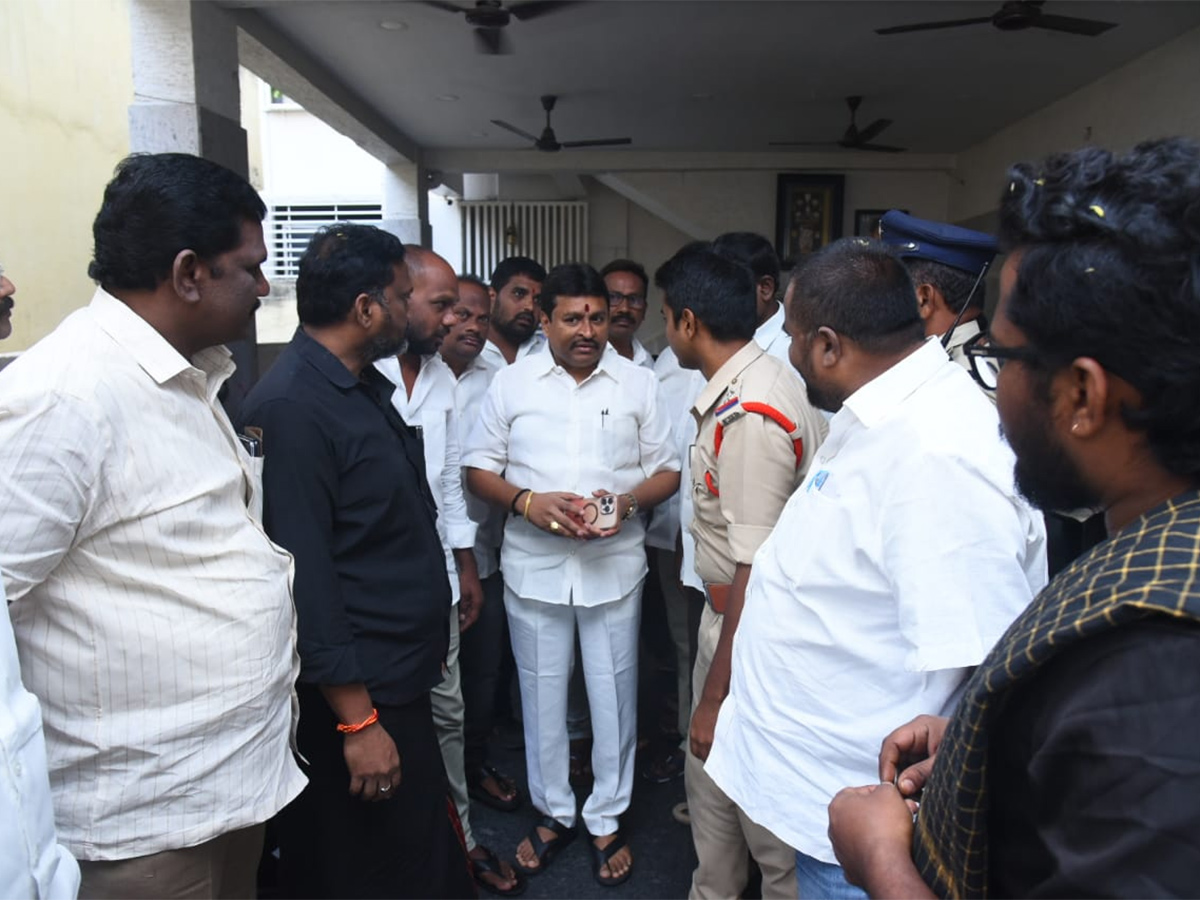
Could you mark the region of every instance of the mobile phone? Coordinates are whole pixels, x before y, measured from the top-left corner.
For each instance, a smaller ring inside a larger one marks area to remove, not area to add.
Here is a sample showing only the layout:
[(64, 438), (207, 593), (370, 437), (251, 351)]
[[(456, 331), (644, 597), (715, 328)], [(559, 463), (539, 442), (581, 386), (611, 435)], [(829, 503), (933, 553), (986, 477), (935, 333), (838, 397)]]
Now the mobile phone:
[(618, 523), (618, 500), (617, 495), (612, 493), (585, 499), (581, 506), (581, 517), (585, 523), (601, 530), (608, 530), (616, 527)]

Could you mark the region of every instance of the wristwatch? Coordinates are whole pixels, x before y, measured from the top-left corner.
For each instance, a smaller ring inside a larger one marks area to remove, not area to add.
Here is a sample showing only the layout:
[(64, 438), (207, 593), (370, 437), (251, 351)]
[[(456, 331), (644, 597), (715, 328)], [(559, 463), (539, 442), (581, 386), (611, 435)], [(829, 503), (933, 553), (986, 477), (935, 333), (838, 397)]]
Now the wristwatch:
[(630, 492), (623, 495), (628, 501), (628, 505), (626, 510), (622, 517), (622, 520), (628, 520), (634, 517), (638, 511), (638, 502), (634, 494)]

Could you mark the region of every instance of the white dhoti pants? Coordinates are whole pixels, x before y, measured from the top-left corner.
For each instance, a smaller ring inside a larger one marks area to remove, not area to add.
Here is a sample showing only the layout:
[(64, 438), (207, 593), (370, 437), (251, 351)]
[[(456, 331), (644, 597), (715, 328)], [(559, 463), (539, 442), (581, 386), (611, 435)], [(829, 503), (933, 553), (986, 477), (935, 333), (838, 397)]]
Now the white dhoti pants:
[(627, 810), (632, 792), (636, 743), (637, 654), (641, 593), (640, 582), (636, 589), (617, 601), (590, 607), (542, 602), (520, 597), (506, 586), (505, 601), (521, 693), (530, 797), (534, 807), (569, 827), (576, 823), (576, 801), (569, 779), (569, 749), (567, 727), (567, 695), (574, 651), (574, 634), (577, 626), (593, 734), (592, 765), (595, 785), (582, 808), (583, 823), (592, 835), (608, 835), (618, 830), (617, 817)]

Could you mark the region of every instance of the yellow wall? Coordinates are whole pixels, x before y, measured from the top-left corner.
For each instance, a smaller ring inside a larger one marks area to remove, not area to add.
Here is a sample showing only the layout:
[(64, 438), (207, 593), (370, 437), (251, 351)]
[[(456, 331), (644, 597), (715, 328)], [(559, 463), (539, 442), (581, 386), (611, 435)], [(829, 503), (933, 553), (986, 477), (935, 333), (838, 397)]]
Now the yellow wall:
[(23, 350), (54, 328), (71, 311), (87, 304), (94, 286), (85, 273), (91, 257), (91, 223), (116, 163), (129, 152), (128, 110), (133, 98), (128, 0), (0, 0), (0, 260), (17, 287), (12, 338), (0, 345), (0, 352)]

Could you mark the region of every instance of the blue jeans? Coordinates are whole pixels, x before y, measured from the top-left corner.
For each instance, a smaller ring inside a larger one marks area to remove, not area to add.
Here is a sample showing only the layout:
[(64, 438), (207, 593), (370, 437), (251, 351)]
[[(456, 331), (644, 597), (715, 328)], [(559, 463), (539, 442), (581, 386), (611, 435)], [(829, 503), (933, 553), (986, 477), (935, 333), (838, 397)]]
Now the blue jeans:
[(842, 868), (835, 864), (826, 863), (797, 851), (796, 856), (796, 871), (797, 891), (799, 900), (867, 900), (868, 895), (859, 888), (849, 884), (845, 879)]

